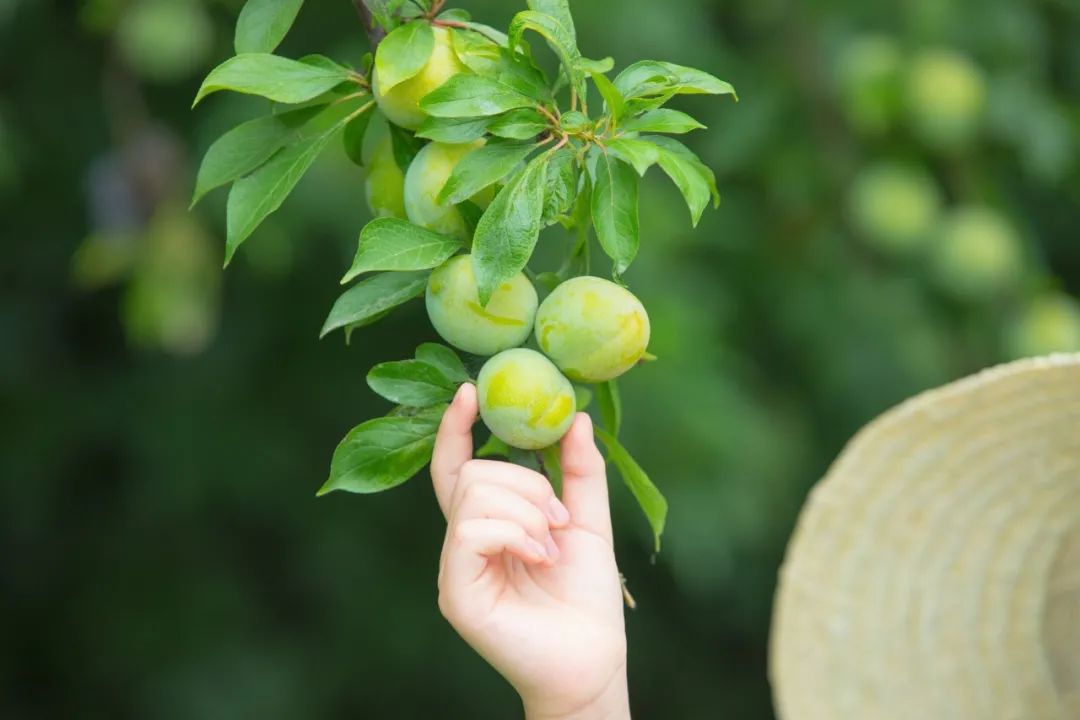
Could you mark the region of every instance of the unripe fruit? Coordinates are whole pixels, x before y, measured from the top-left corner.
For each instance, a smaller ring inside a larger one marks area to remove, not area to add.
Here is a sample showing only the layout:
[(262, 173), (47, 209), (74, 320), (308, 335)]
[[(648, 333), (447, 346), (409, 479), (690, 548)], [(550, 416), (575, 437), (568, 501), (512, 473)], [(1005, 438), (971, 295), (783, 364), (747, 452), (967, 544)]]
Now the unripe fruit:
[[(420, 150), (410, 165), (405, 176), (404, 206), (409, 220), (413, 223), (439, 233), (465, 241), (469, 239), (468, 227), (459, 209), (453, 205), (439, 203), (437, 198), (459, 161), (468, 153), (483, 144), (483, 139), (472, 143), (460, 144), (430, 143)], [(490, 186), (477, 193), (469, 200), (484, 208), (492, 201), (494, 190)]]
[(644, 356), (650, 337), (649, 318), (641, 302), (626, 289), (608, 280), (588, 276), (571, 279), (559, 285), (541, 304), (536, 316), (536, 336), (541, 348), (570, 379), (578, 382), (597, 383), (613, 379), (633, 367)]
[(918, 55), (912, 63), (907, 80), (906, 99), (908, 111), (917, 133), (931, 146), (948, 149), (962, 145), (971, 139), (981, 123), (986, 101), (985, 81), (981, 70), (964, 56), (949, 50), (927, 50)]
[(518, 348), (503, 352), (488, 360), (479, 372), (477, 389), (481, 416), (490, 431), (510, 446), (528, 450), (545, 448), (558, 442), (569, 429), (574, 419), (576, 401), (573, 386), (547, 358), (532, 349)]
[(435, 329), (444, 340), (463, 351), (479, 355), (492, 355), (525, 343), (531, 331), (538, 304), (538, 296), (530, 281), (521, 272), (495, 289), (486, 307), (480, 304), (470, 254), (453, 257), (434, 271), (429, 278), (426, 294), (426, 305), (429, 317)]
[(992, 209), (974, 206), (957, 209), (944, 221), (933, 257), (934, 270), (940, 282), (949, 290), (962, 299), (979, 300), (1001, 293), (1013, 287), (1020, 277), (1023, 267), (1023, 253), (1019, 236), (1007, 219)]
[(837, 62), (837, 76), (843, 108), (851, 124), (861, 131), (870, 134), (879, 134), (888, 130), (898, 116), (901, 104), (901, 52), (895, 40), (888, 36), (864, 36), (852, 40), (843, 49)]
[(214, 47), (214, 25), (200, 2), (169, 0), (146, 0), (131, 5), (125, 12), (117, 28), (117, 42), (120, 53), (135, 72), (148, 80), (159, 82), (172, 82), (188, 77), (206, 62)]
[(428, 115), (418, 106), (421, 99), (444, 83), (454, 75), (467, 70), (453, 50), (450, 32), (444, 27), (431, 27), (434, 34), (434, 47), (427, 63), (416, 75), (394, 86), (385, 94), (380, 91), (380, 81), (377, 66), (372, 75), (372, 90), (376, 101), (381, 111), (394, 123), (410, 130), (416, 130)]
[(405, 175), (395, 159), (392, 139), (383, 122), (381, 126), (372, 125), (364, 139), (363, 153), (366, 173), (365, 192), (368, 205), (374, 217), (393, 217), (405, 219), (404, 190)]
[(1039, 356), (1059, 352), (1080, 352), (1080, 302), (1066, 294), (1054, 292), (1033, 300), (1011, 324), (1006, 333), (1006, 343), (1010, 355), (1015, 358)]
[(893, 255), (910, 254), (913, 250), (921, 249), (930, 238), (941, 209), (940, 193), (932, 178), (922, 169), (889, 163), (881, 163), (863, 170), (856, 179), (852, 187), (849, 200), (852, 223), (875, 246)]

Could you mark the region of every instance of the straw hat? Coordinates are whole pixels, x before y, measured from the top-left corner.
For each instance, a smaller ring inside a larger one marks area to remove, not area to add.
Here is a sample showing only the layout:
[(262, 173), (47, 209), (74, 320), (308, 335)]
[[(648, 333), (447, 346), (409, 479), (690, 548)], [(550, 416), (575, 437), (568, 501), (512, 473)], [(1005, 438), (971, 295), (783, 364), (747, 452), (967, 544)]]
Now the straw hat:
[(1080, 720), (1080, 355), (1060, 355), (1001, 366), (909, 400), (871, 423), (855, 437), (814, 490), (802, 512), (781, 571), (772, 627), (770, 673), (779, 718), (792, 720)]

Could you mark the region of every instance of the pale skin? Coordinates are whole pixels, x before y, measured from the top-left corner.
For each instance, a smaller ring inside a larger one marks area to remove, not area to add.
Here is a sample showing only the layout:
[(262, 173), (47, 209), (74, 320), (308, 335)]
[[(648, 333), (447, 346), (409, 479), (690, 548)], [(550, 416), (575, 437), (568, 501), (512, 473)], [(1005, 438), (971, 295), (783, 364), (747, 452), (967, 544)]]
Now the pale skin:
[(558, 499), (544, 475), (510, 463), (473, 459), (472, 429), (478, 410), (475, 386), (463, 384), (444, 417), (437, 436), (431, 468), (435, 492), (448, 525), (438, 573), (439, 607), (456, 632), (512, 684), (521, 697), (527, 720), (625, 720), (630, 718), (626, 672), (626, 643), (621, 586), (614, 556), (604, 460), (595, 446), (590, 418), (581, 412), (560, 444), (564, 494)]

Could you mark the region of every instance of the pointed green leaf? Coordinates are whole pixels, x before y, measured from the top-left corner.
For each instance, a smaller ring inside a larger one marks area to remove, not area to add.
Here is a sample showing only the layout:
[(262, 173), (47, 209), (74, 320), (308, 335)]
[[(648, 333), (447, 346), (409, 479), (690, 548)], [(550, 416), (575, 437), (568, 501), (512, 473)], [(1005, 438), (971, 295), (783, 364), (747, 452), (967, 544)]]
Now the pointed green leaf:
[(624, 273), (635, 257), (639, 246), (639, 226), (638, 205), (639, 179), (632, 167), (608, 154), (600, 153), (596, 160), (596, 175), (592, 198), (592, 208), (593, 222), (599, 242), (607, 255), (614, 261), (614, 270), (617, 275)]
[(416, 359), (438, 368), (449, 380), (456, 384), (467, 382), (470, 378), (462, 361), (454, 350), (444, 345), (436, 343), (424, 343), (417, 348), (415, 355)]
[(611, 71), (614, 67), (614, 58), (608, 57), (598, 60), (582, 57), (578, 59), (578, 66), (582, 72), (589, 74), (605, 74)]
[(608, 78), (601, 74), (595, 72), (591, 74), (593, 81), (604, 100), (609, 114), (617, 121), (623, 117), (626, 109), (625, 100), (620, 92)]
[(348, 70), (340, 65), (333, 68), (319, 66), (268, 54), (242, 54), (229, 59), (210, 72), (198, 91), (194, 104), (198, 104), (205, 96), (218, 91), (225, 90), (261, 96), (277, 102), (295, 104), (310, 100), (332, 89), (339, 84), (348, 80)]
[(616, 438), (620, 433), (622, 417), (622, 409), (621, 398), (616, 379), (595, 385), (602, 425)]
[(311, 107), (284, 113), (262, 117), (242, 124), (227, 132), (215, 141), (206, 152), (199, 169), (192, 204), (196, 204), (207, 192), (233, 181), (254, 170), (264, 163), (296, 134), (298, 128), (317, 114), (323, 108)]
[(671, 109), (656, 109), (644, 113), (623, 123), (621, 127), (626, 132), (658, 132), (680, 134), (697, 129), (705, 129), (704, 125), (686, 113)]
[(639, 139), (621, 137), (610, 141), (606, 145), (607, 149), (617, 157), (633, 166), (638, 175), (643, 175), (650, 166), (658, 162), (659, 156), (658, 148), (652, 143)]
[(375, 56), (375, 72), (378, 78), (378, 90), (384, 94), (400, 83), (416, 75), (428, 62), (434, 48), (434, 34), (431, 26), (427, 21), (417, 20), (398, 27), (387, 35), (378, 45)]
[(524, 140), (534, 138), (548, 128), (548, 121), (540, 112), (531, 108), (521, 108), (508, 112), (493, 119), (488, 127), (488, 131), (495, 136), (509, 139)]
[(647, 60), (634, 63), (626, 68), (616, 77), (614, 84), (626, 99), (655, 95), (674, 94), (735, 94), (734, 88), (729, 84), (704, 71), (671, 63)]
[(392, 147), (395, 159), (402, 172), (406, 172), (417, 154), (423, 146), (422, 142), (411, 132), (393, 123), (388, 123), (387, 128), (392, 140)]
[(270, 53), (279, 45), (291, 28), (305, 0), (248, 0), (241, 11), (237, 21), (234, 44), (237, 54), (252, 53)]
[(715, 205), (719, 201), (714, 175), (710, 169), (701, 162), (693, 152), (674, 139), (660, 136), (644, 136), (658, 149), (658, 164), (676, 185), (684, 197), (690, 211), (692, 223), (696, 227), (712, 196)]
[(378, 364), (369, 371), (366, 381), (373, 391), (392, 402), (408, 407), (426, 407), (436, 404), (449, 402), (454, 395), (457, 386), (436, 367), (420, 360), (405, 360)]
[(545, 180), (548, 157), (546, 153), (535, 158), (500, 190), (479, 221), (474, 237), (472, 257), (480, 302), (486, 306), (493, 291), (524, 268), (531, 256), (539, 235), (543, 207)]
[(341, 295), (332, 308), (320, 333), (320, 339), (336, 329), (363, 322), (400, 305), (422, 294), (427, 284), (428, 270), (417, 272), (391, 272), (375, 275), (358, 283)]
[(366, 153), (364, 147), (364, 139), (367, 134), (368, 128), (375, 112), (364, 112), (348, 122), (344, 130), (343, 138), (346, 154), (353, 163), (359, 166), (364, 166), (364, 160)]
[(358, 249), (350, 269), (340, 282), (347, 283), (362, 273), (376, 271), (411, 271), (432, 269), (440, 265), (463, 247), (460, 240), (439, 234), (398, 218), (386, 217), (373, 220), (364, 227), (360, 235)]
[(500, 181), (516, 168), (535, 148), (537, 144), (530, 142), (497, 142), (493, 141), (471, 151), (465, 155), (457, 164), (437, 197), (437, 202), (441, 204), (457, 204), (473, 196), (481, 190)]
[(373, 18), (379, 26), (388, 31), (392, 30), (397, 26), (396, 15), (400, 9), (405, 4), (405, 0), (361, 0), (371, 13)]
[(588, 117), (582, 111), (564, 111), (559, 119), (561, 128), (568, 132), (577, 132), (583, 130), (593, 124)]
[(612, 434), (600, 428), (594, 428), (595, 433), (605, 446), (608, 453), (608, 458), (616, 467), (648, 519), (653, 532), (656, 552), (660, 552), (662, 535), (667, 517), (668, 507), (666, 500), (644, 471)]
[(544, 205), (542, 216), (542, 225), (546, 227), (556, 222), (560, 216), (566, 215), (570, 210), (573, 204), (578, 183), (578, 171), (574, 151), (568, 146), (562, 148), (554, 153), (549, 160), (545, 180)]
[(512, 52), (521, 43), (524, 32), (530, 30), (540, 34), (559, 59), (562, 67), (575, 91), (579, 96), (584, 94), (584, 73), (578, 64), (581, 54), (577, 47), (575, 30), (568, 9), (564, 12), (556, 7), (559, 3), (537, 3), (549, 7), (556, 12), (557, 16), (544, 11), (528, 10), (519, 12), (512, 20), (508, 32), (509, 48)]
[(475, 117), (496, 115), (509, 110), (536, 105), (536, 101), (526, 95), (499, 81), (491, 78), (468, 74), (459, 74), (453, 76), (446, 82), (421, 100), (420, 105), (428, 114), (437, 117)]
[(510, 454), (510, 447), (503, 441), (492, 434), (488, 440), (475, 451), (475, 456), (479, 458), (487, 458), (496, 456), (507, 458)]
[(428, 116), (416, 131), (415, 136), (445, 143), (460, 144), (471, 142), (484, 136), (492, 119), (486, 117), (478, 118), (441, 118)]
[(594, 396), (593, 391), (587, 386), (574, 384), (575, 400), (575, 407), (577, 412), (586, 412), (592, 401)]
[(335, 451), (328, 480), (318, 492), (319, 496), (337, 490), (359, 493), (373, 493), (393, 488), (407, 481), (422, 469), (431, 459), (436, 433), (446, 406), (437, 406), (412, 415), (394, 415), (368, 421), (356, 427), (344, 438)]

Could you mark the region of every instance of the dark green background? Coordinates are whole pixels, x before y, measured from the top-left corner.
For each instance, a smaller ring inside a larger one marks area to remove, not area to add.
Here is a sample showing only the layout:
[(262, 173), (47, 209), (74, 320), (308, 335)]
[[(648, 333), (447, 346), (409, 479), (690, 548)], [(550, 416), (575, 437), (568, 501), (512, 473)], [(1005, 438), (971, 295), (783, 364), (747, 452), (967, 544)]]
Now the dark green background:
[[(172, 28), (150, 50), (181, 40), (172, 65), (122, 42), (124, 19), (143, 0), (0, 0), (0, 540), (0, 718), (507, 718), (518, 714), (514, 693), (443, 623), (435, 604), (435, 573), (443, 525), (425, 476), (382, 496), (315, 496), (336, 443), (353, 424), (386, 410), (362, 380), (372, 363), (404, 357), (433, 335), (417, 302), (345, 344), (316, 338), (364, 221), (363, 174), (338, 152), (321, 162), (220, 279), (225, 193), (214, 194), (189, 220), (181, 212), (198, 158), (218, 132), (265, 109), (259, 101), (218, 96), (189, 112), (201, 74), (228, 55), (238, 0), (197, 4), (208, 33)], [(717, 172), (725, 202), (693, 231), (679, 196), (655, 170), (642, 187), (642, 251), (627, 279), (651, 311), (658, 362), (627, 376), (625, 441), (672, 503), (663, 554), (651, 561), (649, 530), (626, 491), (613, 485), (618, 558), (640, 607), (627, 616), (633, 704), (638, 718), (772, 718), (765, 666), (771, 597), (784, 546), (807, 491), (858, 427), (908, 395), (1010, 358), (1005, 330), (1029, 299), (1048, 287), (1080, 293), (1080, 105), (1080, 9), (1067, 0), (916, 0), (905, 2), (742, 0), (580, 0), (574, 3), (582, 50), (590, 57), (665, 59), (707, 69), (737, 86), (741, 99), (687, 98), (674, 103), (710, 125), (689, 142)], [(1011, 290), (979, 302), (957, 300), (934, 279), (923, 258), (891, 258), (853, 230), (846, 207), (851, 181), (868, 162), (895, 158), (917, 162), (931, 174), (949, 204), (984, 202), (1008, 216), (1024, 245), (1023, 277)], [(990, 109), (971, 144), (944, 152), (923, 145), (900, 116), (886, 133), (862, 133), (846, 114), (835, 82), (837, 59), (850, 38), (869, 31), (890, 34), (904, 53), (943, 44), (968, 54), (983, 71)], [(151, 216), (180, 236), (181, 257), (155, 265), (144, 251), (131, 274), (90, 289), (72, 270), (72, 254), (88, 235), (121, 232), (152, 248)], [(356, 65), (365, 43), (348, 0), (309, 2), (281, 52), (294, 57), (316, 50)], [(91, 168), (108, 158), (128, 157), (121, 179), (139, 171), (165, 176), (128, 211)], [(156, 329), (185, 303), (195, 303), (206, 341), (170, 342)], [(505, 27), (517, 3), (465, 2), (477, 18)]]

